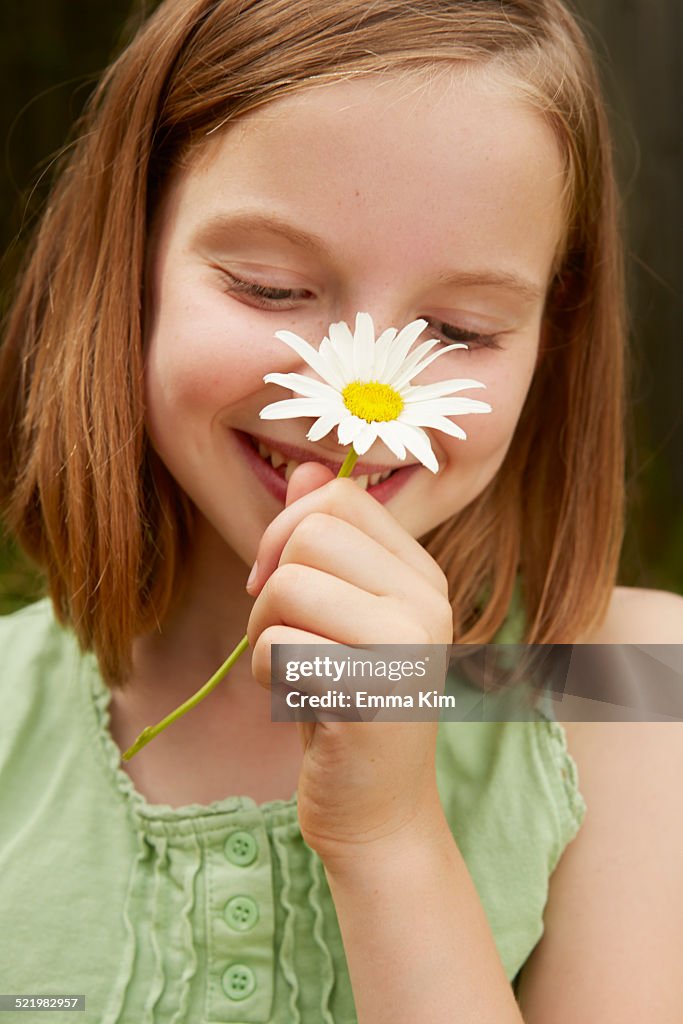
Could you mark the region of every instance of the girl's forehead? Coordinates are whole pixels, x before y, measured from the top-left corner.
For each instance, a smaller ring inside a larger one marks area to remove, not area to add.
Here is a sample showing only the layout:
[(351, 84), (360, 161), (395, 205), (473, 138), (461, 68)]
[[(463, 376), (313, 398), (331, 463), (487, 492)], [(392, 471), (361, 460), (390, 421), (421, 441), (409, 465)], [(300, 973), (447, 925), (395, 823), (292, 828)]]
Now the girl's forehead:
[(177, 178), (176, 212), (190, 221), (245, 209), (275, 210), (280, 218), (302, 223), (338, 249), (362, 232), (374, 243), (413, 248), (429, 259), (431, 248), (455, 247), (464, 241), (474, 262), (496, 245), (503, 251), (522, 248), (521, 258), (544, 266), (554, 254), (563, 231), (564, 162), (553, 129), (502, 76), (488, 69), (475, 69), (365, 76), (306, 88), (260, 108), (207, 139)]
[[(556, 137), (537, 108), (528, 99), (529, 92), (511, 72), (491, 61), (487, 63), (458, 64), (450, 62), (440, 65), (361, 74), (297, 87), (292, 91), (218, 127), (192, 148), (184, 165), (204, 166), (224, 150), (228, 138), (234, 144), (279, 132), (310, 136), (323, 122), (324, 132), (318, 135), (312, 155), (323, 151), (329, 138), (342, 139), (348, 130), (356, 131), (359, 121), (383, 129), (374, 139), (377, 146), (386, 138), (400, 151), (402, 144), (413, 145), (416, 128), (422, 128), (422, 148), (430, 153), (436, 140), (427, 136), (428, 129), (437, 124), (450, 127), (445, 136), (462, 143), (462, 133), (467, 131), (470, 142), (502, 128), (501, 141), (524, 125), (532, 128), (532, 134), (543, 134), (561, 159)], [(421, 124), (415, 120), (421, 117), (428, 120)]]

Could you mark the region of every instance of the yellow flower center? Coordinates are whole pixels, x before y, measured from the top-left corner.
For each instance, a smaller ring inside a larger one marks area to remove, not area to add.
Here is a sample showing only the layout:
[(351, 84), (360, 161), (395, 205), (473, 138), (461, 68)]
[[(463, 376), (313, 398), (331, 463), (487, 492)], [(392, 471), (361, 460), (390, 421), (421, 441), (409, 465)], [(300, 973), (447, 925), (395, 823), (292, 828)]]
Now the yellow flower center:
[(347, 408), (354, 415), (368, 422), (382, 422), (396, 420), (404, 407), (403, 400), (398, 392), (388, 385), (377, 381), (362, 382), (358, 381), (353, 381), (344, 388), (341, 394)]

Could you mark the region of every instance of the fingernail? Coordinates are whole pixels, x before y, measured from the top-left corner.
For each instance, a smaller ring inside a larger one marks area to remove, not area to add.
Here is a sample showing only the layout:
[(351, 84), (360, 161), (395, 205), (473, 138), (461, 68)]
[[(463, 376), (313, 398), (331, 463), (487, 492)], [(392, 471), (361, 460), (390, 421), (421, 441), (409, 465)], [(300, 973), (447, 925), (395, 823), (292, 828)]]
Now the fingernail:
[(250, 573), (247, 581), (246, 588), (248, 591), (252, 587), (255, 582), (258, 572), (258, 562), (256, 561), (253, 566)]

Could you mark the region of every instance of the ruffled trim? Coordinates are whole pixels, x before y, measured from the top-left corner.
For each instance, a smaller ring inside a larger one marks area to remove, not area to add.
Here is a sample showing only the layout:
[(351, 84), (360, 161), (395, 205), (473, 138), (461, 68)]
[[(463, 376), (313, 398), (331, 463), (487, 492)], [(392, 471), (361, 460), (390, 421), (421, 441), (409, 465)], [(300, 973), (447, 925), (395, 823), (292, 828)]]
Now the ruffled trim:
[(205, 827), (217, 827), (216, 816), (244, 811), (258, 811), (273, 824), (285, 824), (297, 820), (297, 793), (288, 800), (277, 799), (259, 804), (252, 798), (246, 795), (230, 796), (206, 805), (197, 803), (176, 807), (166, 804), (150, 804), (135, 787), (131, 778), (121, 767), (121, 752), (110, 733), (110, 712), (111, 692), (102, 679), (93, 656), (89, 654), (80, 658), (80, 670), (86, 707), (91, 710), (91, 719), (106, 773), (118, 795), (128, 804), (137, 817), (155, 831), (171, 832), (182, 831), (192, 832), (202, 818), (212, 819)]
[(587, 806), (579, 787), (579, 774), (577, 765), (568, 748), (565, 728), (540, 706), (537, 710), (539, 716), (539, 720), (552, 761), (556, 769), (554, 776), (555, 783), (554, 788), (561, 800), (560, 810), (563, 806), (565, 811), (562, 815), (562, 836), (551, 870), (555, 867), (565, 847), (577, 834), (585, 817)]

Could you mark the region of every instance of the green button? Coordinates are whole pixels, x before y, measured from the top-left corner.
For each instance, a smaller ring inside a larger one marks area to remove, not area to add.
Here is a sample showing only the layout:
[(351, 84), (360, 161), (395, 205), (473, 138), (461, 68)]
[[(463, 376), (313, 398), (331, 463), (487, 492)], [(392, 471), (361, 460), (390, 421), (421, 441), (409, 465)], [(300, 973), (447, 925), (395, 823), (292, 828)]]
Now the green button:
[(245, 831), (234, 831), (227, 839), (225, 845), (225, 854), (227, 859), (232, 863), (238, 866), (248, 866), (256, 859), (258, 848), (256, 841), (252, 835)]
[(241, 895), (233, 897), (229, 900), (225, 907), (225, 918), (228, 925), (235, 931), (248, 931), (255, 925), (259, 917), (258, 906), (251, 897)]
[(237, 1001), (242, 1000), (250, 996), (254, 991), (256, 987), (256, 980), (253, 972), (247, 965), (237, 963), (231, 965), (224, 973), (222, 981), (226, 995), (233, 1000)]

